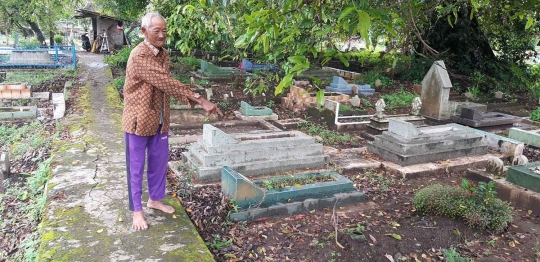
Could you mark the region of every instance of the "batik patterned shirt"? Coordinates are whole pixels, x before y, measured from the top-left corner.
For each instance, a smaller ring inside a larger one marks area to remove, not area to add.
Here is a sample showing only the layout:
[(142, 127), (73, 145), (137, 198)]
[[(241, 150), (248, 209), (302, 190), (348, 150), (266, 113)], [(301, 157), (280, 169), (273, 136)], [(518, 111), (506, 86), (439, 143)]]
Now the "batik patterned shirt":
[(183, 84), (172, 77), (169, 71), (169, 57), (167, 52), (162, 48), (158, 49), (148, 43), (142, 42), (132, 50), (128, 61), (126, 71), (126, 78), (124, 86), (124, 106), (122, 122), (122, 127), (125, 132), (141, 136), (151, 136), (156, 134), (160, 121), (161, 115), (163, 124), (161, 132), (168, 132), (170, 123), (170, 96), (186, 104), (190, 104), (188, 98), (193, 98), (195, 94), (187, 85)]

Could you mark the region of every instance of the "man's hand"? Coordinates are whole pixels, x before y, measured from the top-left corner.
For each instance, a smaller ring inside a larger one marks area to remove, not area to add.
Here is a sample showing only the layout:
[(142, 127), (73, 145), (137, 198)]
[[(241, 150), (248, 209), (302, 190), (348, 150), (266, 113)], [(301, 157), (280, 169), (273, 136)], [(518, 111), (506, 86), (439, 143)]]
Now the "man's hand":
[(223, 114), (219, 108), (214, 104), (207, 100), (201, 97), (195, 100), (195, 102), (196, 102), (206, 111), (207, 115), (211, 115), (213, 113), (217, 113), (220, 117), (224, 115)]

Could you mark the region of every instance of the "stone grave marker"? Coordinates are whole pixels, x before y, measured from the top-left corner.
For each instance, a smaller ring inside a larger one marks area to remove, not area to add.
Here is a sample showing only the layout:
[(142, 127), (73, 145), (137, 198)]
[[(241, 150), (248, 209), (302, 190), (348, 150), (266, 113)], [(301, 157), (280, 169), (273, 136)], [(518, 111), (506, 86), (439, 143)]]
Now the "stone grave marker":
[(230, 136), (219, 129), (209, 124), (204, 124), (203, 127), (203, 142), (208, 145), (211, 146), (218, 146), (232, 144), (237, 144), (238, 142), (237, 140), (231, 137)]
[(37, 116), (37, 107), (35, 106), (22, 106), (18, 107), (0, 107), (0, 120), (11, 119), (35, 119)]
[(448, 119), (450, 116), (447, 108), (448, 104), (450, 89), (452, 86), (444, 61), (440, 60), (435, 62), (434, 62), (422, 81), (422, 92), (421, 96), (422, 104), (421, 114), (428, 117), (439, 120)]
[(352, 92), (352, 84), (348, 84), (342, 77), (337, 76), (333, 76), (333, 80), (331, 84), (324, 89), (330, 92), (338, 92), (347, 94), (351, 94)]
[(3, 180), (0, 180), (0, 184), (4, 180), (8, 178), (10, 174), (10, 166), (9, 153), (7, 152), (2, 152), (0, 155), (0, 171), (2, 175)]
[(246, 59), (242, 59), (241, 65), (240, 68), (249, 72), (251, 72), (259, 70), (273, 71), (277, 70), (277, 67), (275, 65), (267, 64), (255, 64), (250, 61)]
[(500, 91), (496, 91), (498, 92), (495, 92), (495, 98), (498, 99), (502, 99), (503, 97), (503, 95), (504, 93)]
[(358, 95), (355, 95), (354, 97), (350, 99), (351, 105), (354, 107), (359, 107), (361, 103), (360, 99), (359, 99)]
[(59, 119), (63, 117), (65, 113), (65, 101), (64, 94), (62, 93), (52, 93), (53, 113), (53, 119)]
[(389, 119), (389, 130), (384, 132), (380, 135), (375, 137), (374, 142), (368, 142), (367, 148), (369, 152), (376, 154), (385, 159), (403, 166), (436, 161), (446, 159), (462, 157), (483, 154), (487, 153), (487, 144), (483, 141), (483, 137), (468, 129), (462, 129), (448, 125), (417, 128), (413, 124), (400, 120)]
[(478, 110), (474, 108), (466, 107), (461, 107), (461, 114), (458, 116), (451, 116), (451, 119), (457, 123), (473, 127), (484, 127), (502, 125), (507, 125), (512, 124), (519, 121), (521, 119), (518, 117), (506, 114), (494, 112), (483, 113)]

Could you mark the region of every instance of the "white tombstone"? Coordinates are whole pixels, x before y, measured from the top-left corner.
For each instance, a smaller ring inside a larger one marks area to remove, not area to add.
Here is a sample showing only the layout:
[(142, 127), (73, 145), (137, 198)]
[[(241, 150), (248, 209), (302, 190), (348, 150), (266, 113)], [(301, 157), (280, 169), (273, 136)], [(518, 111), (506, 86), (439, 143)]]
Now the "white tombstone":
[(7, 152), (3, 152), (0, 156), (0, 175), (2, 175), (2, 179), (0, 179), (0, 183), (2, 183), (4, 179), (8, 178), (8, 177), (10, 173), (10, 166), (9, 153)]
[(419, 115), (420, 110), (422, 106), (422, 103), (420, 97), (416, 97), (413, 99), (411, 113), (413, 115)]
[(388, 130), (389, 132), (402, 137), (405, 138), (413, 138), (419, 136), (421, 133), (412, 123), (401, 120), (398, 120), (390, 118), (389, 121), (389, 125)]
[(213, 91), (212, 88), (205, 88), (206, 94), (206, 100), (210, 101), (213, 95)]
[(204, 124), (203, 127), (203, 142), (211, 146), (214, 146), (230, 144), (236, 144), (239, 142), (221, 130), (209, 124)]
[(448, 104), (450, 89), (452, 86), (447, 70), (443, 61), (439, 60), (440, 61), (435, 61), (422, 81), (422, 88), (421, 101), (423, 106), (420, 111), (422, 115), (439, 120), (449, 119), (452, 113), (448, 109)]
[(502, 99), (503, 97), (503, 95), (504, 93), (500, 91), (496, 91), (498, 92), (495, 92), (495, 98), (498, 99)]
[(351, 105), (354, 107), (359, 107), (361, 102), (361, 101), (358, 96), (359, 95), (355, 95), (354, 97), (350, 99)]
[(386, 105), (383, 98), (381, 98), (376, 102), (375, 106), (376, 108), (376, 112), (375, 117), (379, 118), (383, 118), (384, 116), (384, 112)]
[(52, 93), (53, 113), (53, 119), (59, 119), (63, 117), (64, 117), (65, 111), (65, 97), (63, 93)]

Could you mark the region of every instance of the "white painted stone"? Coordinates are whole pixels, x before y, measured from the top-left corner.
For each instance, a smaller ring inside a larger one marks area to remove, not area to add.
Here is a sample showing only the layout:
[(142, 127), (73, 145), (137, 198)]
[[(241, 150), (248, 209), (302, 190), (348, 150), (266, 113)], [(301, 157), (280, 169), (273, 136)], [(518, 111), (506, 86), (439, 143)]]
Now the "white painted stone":
[(380, 118), (384, 117), (384, 112), (386, 105), (383, 98), (381, 98), (376, 102), (375, 106), (376, 108), (376, 112), (375, 117)]
[(63, 93), (52, 93), (53, 111), (53, 119), (59, 119), (63, 117), (64, 117), (65, 111), (65, 98)]
[(498, 99), (502, 99), (503, 97), (503, 95), (504, 93), (500, 91), (496, 91), (498, 92), (495, 92), (495, 98)]
[(412, 103), (411, 114), (414, 115), (419, 115), (421, 107), (422, 107), (422, 103), (420, 97), (415, 97)]
[(0, 183), (9, 176), (10, 172), (10, 168), (9, 153), (7, 152), (3, 152), (0, 156), (0, 172), (2, 175), (3, 179), (0, 179)]
[(205, 88), (206, 94), (206, 98), (209, 102), (210, 101), (213, 95), (213, 91), (212, 88)]
[(513, 166), (522, 165), (528, 164), (529, 162), (526, 156), (522, 155), (518, 155), (513, 158), (512, 163)]

